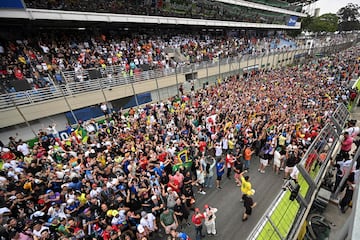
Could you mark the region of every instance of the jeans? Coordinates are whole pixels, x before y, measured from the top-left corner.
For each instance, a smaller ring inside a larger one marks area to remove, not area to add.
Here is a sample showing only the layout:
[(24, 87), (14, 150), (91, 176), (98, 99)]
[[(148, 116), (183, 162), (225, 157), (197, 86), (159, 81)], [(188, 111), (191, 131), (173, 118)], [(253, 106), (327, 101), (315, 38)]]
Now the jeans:
[(250, 165), (250, 160), (244, 160), (244, 169), (249, 169)]
[(202, 238), (202, 225), (198, 226), (195, 226), (196, 236), (196, 240), (201, 240)]
[(205, 179), (205, 186), (208, 188), (212, 188), (213, 186), (213, 176), (206, 176)]

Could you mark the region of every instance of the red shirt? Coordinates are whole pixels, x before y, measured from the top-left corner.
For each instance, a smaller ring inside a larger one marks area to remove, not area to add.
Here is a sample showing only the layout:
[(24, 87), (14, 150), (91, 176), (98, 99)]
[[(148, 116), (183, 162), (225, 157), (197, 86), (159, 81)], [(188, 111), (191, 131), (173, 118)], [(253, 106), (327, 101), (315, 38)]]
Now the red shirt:
[(202, 223), (203, 219), (205, 219), (205, 216), (204, 215), (199, 213), (200, 214), (196, 214), (196, 212), (192, 217), (192, 221), (195, 225), (196, 226), (200, 226)]
[(205, 141), (200, 141), (199, 144), (199, 148), (200, 152), (204, 152), (206, 148), (206, 144), (207, 145)]
[(353, 141), (353, 138), (349, 136), (348, 137), (344, 139), (341, 145), (341, 150), (347, 152), (349, 152), (351, 149)]

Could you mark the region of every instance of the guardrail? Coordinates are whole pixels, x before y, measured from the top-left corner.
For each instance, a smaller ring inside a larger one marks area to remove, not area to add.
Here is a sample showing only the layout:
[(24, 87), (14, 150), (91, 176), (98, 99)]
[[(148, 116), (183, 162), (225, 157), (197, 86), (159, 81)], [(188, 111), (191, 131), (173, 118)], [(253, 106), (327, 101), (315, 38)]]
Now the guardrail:
[[(328, 45), (322, 45), (313, 50), (308, 48), (294, 49), (290, 51), (278, 51), (267, 53), (261, 53), (257, 55), (242, 55), (231, 58), (221, 59), (215, 59), (210, 62), (203, 62), (186, 65), (178, 65), (175, 69), (171, 68), (167, 69), (146, 71), (136, 74), (135, 72), (133, 76), (115, 75), (107, 76), (97, 79), (92, 79), (78, 82), (70, 81), (63, 85), (53, 85), (49, 87), (18, 92), (3, 94), (0, 95), (0, 110), (3, 109), (14, 107), (14, 105), (19, 106), (59, 98), (70, 95), (74, 95), (93, 91), (105, 89), (126, 84), (137, 83), (143, 81), (179, 74), (183, 74), (195, 72), (198, 70), (219, 66), (218, 76), (225, 74), (220, 72), (220, 68), (226, 64), (235, 65), (229, 72), (231, 72), (236, 69), (240, 70), (240, 63), (247, 62), (246, 66), (249, 67), (249, 61), (255, 59), (255, 62), (258, 68), (265, 68), (269, 65), (268, 58), (266, 62), (262, 62), (264, 56), (274, 56), (272, 61), (278, 61), (272, 63), (272, 67), (283, 67), (284, 62), (288, 61), (290, 56), (293, 54), (294, 56), (312, 51), (314, 53), (334, 51), (347, 47), (356, 42), (349, 42), (345, 43), (340, 43), (331, 47)], [(116, 73), (120, 68), (120, 66), (110, 66), (105, 69), (99, 69), (105, 73)], [(66, 72), (65, 75), (71, 76), (76, 72)]]
[(350, 115), (345, 105), (339, 104), (329, 121), (323, 128), (308, 149), (297, 166), (299, 170), (298, 183), (300, 186), (300, 190), (296, 200), (292, 201), (289, 199), (290, 195), (290, 191), (278, 190), (280, 191), (272, 204), (263, 216), (247, 239), (250, 240), (258, 239), (262, 240), (271, 239), (296, 239), (299, 230), (305, 220), (317, 193), (324, 175), (330, 162), (331, 157), (347, 120)]

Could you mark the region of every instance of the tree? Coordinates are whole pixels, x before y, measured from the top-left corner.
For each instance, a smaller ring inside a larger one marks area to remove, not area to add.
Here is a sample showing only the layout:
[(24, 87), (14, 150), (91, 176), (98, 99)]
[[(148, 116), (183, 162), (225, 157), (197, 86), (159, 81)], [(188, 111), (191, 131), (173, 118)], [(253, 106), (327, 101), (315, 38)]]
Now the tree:
[(359, 18), (360, 14), (359, 13), (359, 6), (356, 4), (350, 3), (346, 6), (341, 8), (337, 13), (339, 17), (339, 30), (343, 31), (358, 30), (360, 29), (360, 25)]
[(314, 18), (313, 18), (308, 27), (310, 31), (315, 32), (334, 32), (338, 30), (338, 18), (336, 14), (327, 13), (329, 14), (324, 14), (318, 17)]

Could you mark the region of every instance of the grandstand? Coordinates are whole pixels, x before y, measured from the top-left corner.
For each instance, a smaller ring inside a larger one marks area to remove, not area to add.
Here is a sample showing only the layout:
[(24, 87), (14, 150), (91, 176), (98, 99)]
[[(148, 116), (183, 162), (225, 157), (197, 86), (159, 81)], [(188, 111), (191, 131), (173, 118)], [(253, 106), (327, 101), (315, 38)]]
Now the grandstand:
[[(306, 16), (298, 6), (289, 1), (192, 1), (186, 0), (168, 1), (39, 1), (26, 0), (1, 3), (0, 9), (3, 29), (10, 29), (1, 35), (2, 59), (0, 68), (2, 80), (1, 88), (1, 107), (4, 112), (15, 108), (13, 103), (29, 106), (47, 99), (48, 94), (56, 98), (68, 93), (70, 84), (79, 83), (97, 78), (108, 78), (117, 77), (130, 78), (130, 74), (146, 80), (155, 73), (146, 71), (160, 71), (159, 77), (174, 74), (174, 69), (184, 64), (197, 63), (208, 61), (213, 63), (220, 58), (238, 57), (244, 54), (253, 54), (268, 53), (286, 48), (293, 50), (297, 47), (295, 42), (287, 41), (283, 31), (300, 28), (299, 18)], [(29, 116), (25, 111), (16, 117), (17, 121), (2, 121), (1, 128), (35, 120), (48, 116), (41, 114), (38, 118)], [(88, 107), (86, 103), (71, 103), (71, 110)], [(49, 115), (68, 113), (68, 108), (59, 111), (49, 111)], [(106, 96), (107, 91), (98, 102), (114, 98)], [(67, 88), (60, 93), (59, 86)], [(124, 84), (125, 80), (116, 84)], [(9, 99), (9, 93), (14, 95)], [(130, 92), (124, 95), (130, 97)], [(36, 95), (36, 100), (30, 97)]]
[(6, 31), (0, 33), (0, 73), (2, 80), (0, 87), (0, 137), (5, 144), (9, 136), (19, 133), (24, 140), (36, 137), (55, 122), (61, 139), (69, 137), (64, 129), (66, 123), (72, 125), (92, 119), (102, 119), (104, 112), (100, 103), (106, 103), (108, 110), (118, 111), (156, 102), (173, 97), (181, 99), (180, 93), (184, 91), (188, 93), (239, 76), (254, 76), (258, 71), (265, 75), (266, 71), (302, 62), (310, 54), (336, 53), (338, 50), (350, 47), (358, 40), (357, 36), (347, 35), (336, 36), (329, 40), (317, 40), (310, 46), (304, 42), (291, 39), (285, 32), (300, 29), (300, 18), (306, 16), (302, 11), (302, 7), (314, 1), (307, 0), (294, 1), (268, 0), (234, 1), (228, 0), (204, 1), (179, 0), (173, 1), (164, 0), (152, 1), (141, 0), (127, 1), (108, 1), (72, 0), (56, 1), (17, 0), (0, 4), (0, 16), (3, 20), (0, 24)]

